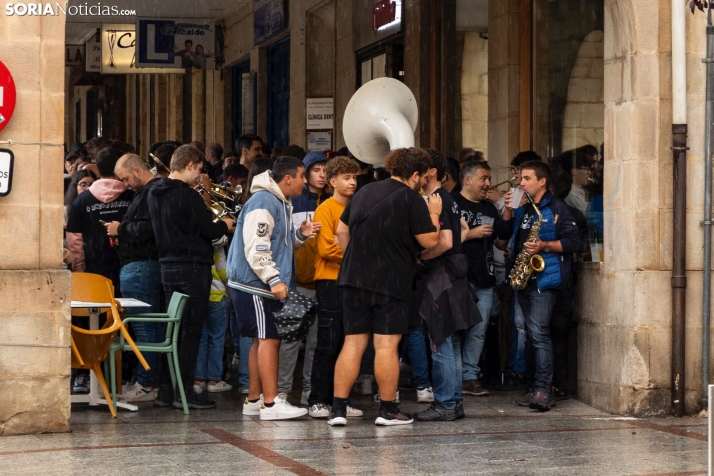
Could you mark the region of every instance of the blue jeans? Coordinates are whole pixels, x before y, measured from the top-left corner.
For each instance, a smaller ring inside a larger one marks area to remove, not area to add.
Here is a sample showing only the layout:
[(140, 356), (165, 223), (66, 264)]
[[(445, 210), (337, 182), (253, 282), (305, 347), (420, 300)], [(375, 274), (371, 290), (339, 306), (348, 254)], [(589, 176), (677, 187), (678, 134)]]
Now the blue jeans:
[(467, 331), (464, 342), (462, 354), (463, 368), (463, 380), (478, 380), (480, 374), (479, 361), (484, 345), (485, 336), (493, 302), (494, 291), (492, 287), (478, 288), (471, 283), (471, 288), (478, 300), (477, 305), (479, 311), (482, 317), (482, 321)]
[(535, 381), (533, 391), (550, 392), (553, 374), (553, 352), (550, 327), (554, 307), (556, 300), (556, 294), (554, 290), (535, 291), (522, 291), (518, 293), (518, 301), (524, 314), (527, 330), (535, 352)]
[(222, 380), (223, 370), (223, 365), (224, 343), (227, 325), (227, 312), (226, 299), (224, 296), (220, 302), (209, 302), (209, 307), (207, 319), (204, 323), (201, 337), (199, 345), (199, 350), (194, 373), (196, 380), (211, 380), (218, 381)]
[(512, 299), (510, 312), (511, 324), (510, 340), (506, 373), (511, 374), (517, 373), (522, 375), (526, 372), (525, 357), (525, 348), (527, 335), (524, 315), (518, 302), (517, 291), (514, 290)]
[(462, 393), (462, 368), (460, 339), (455, 335), (449, 337), (437, 347), (432, 342), (431, 346), (432, 356), (432, 376), (434, 384), (433, 389), (435, 401), (445, 408), (450, 409), (454, 409), (456, 404), (463, 400)]
[[(131, 313), (156, 313), (161, 312), (162, 305), (162, 293), (161, 268), (158, 261), (138, 261), (126, 264), (121, 269), (120, 273), (121, 293), (124, 298), (133, 298), (148, 303), (151, 307), (141, 308), (132, 308)], [(155, 343), (164, 341), (164, 325), (157, 323), (148, 323), (134, 322), (130, 325), (136, 341), (144, 343)], [(145, 387), (152, 387), (155, 383), (159, 355), (152, 352), (142, 353), (150, 367), (148, 372), (140, 364), (138, 368), (137, 382)]]
[(405, 350), (408, 354), (411, 361), (412, 369), (412, 383), (418, 388), (423, 388), (430, 387), (428, 368), (428, 358), (426, 352), (426, 341), (422, 326), (411, 330), (408, 334), (404, 335), (405, 343)]
[(230, 305), (228, 310), (229, 314), (229, 321), (234, 347), (234, 352), (240, 356), (240, 361), (238, 369), (238, 379), (240, 389), (245, 389), (249, 388), (248, 362), (250, 349), (252, 345), (252, 338), (241, 336), (235, 311), (234, 306)]

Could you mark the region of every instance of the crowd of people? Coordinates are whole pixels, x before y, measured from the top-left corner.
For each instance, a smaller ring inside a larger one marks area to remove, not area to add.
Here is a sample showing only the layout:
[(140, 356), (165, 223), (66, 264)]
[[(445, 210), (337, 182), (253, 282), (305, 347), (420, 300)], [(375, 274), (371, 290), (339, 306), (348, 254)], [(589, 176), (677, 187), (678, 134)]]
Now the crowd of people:
[[(552, 169), (533, 151), (522, 152), (511, 159), (512, 183), (525, 193), (517, 204), (514, 191), (500, 191), (492, 186), (492, 170), (482, 153), (466, 149), (454, 160), (433, 149), (408, 148), (391, 151), (379, 169), (359, 161), (346, 148), (327, 155), (293, 146), (270, 150), (257, 135), (243, 135), (236, 142), (234, 151), (225, 153), (219, 144), (163, 142), (152, 145), (147, 158), (138, 156), (131, 145), (99, 138), (73, 145), (66, 156), (65, 261), (72, 271), (96, 273), (112, 280), (117, 297), (137, 298), (150, 306), (137, 312), (163, 312), (175, 291), (189, 296), (182, 316), (179, 349), (180, 378), (189, 408), (206, 409), (216, 405), (210, 394), (230, 391), (245, 395), (242, 413), (270, 421), (309, 415), (339, 426), (364, 413), (350, 403), (350, 393), (373, 394), (380, 407), (376, 425), (401, 425), (419, 421), (453, 421), (464, 417), (463, 395), (486, 397), (491, 389), (525, 391), (515, 403), (545, 412), (576, 390), (568, 386), (573, 322), (574, 262), (589, 253), (588, 221), (576, 200), (583, 181), (573, 182), (591, 150), (574, 155), (575, 168), (554, 160)], [(130, 402), (154, 402), (154, 406), (182, 408), (181, 398), (158, 354), (147, 353), (148, 371), (138, 365), (123, 396)], [(305, 314), (305, 339), (282, 340), (277, 315), (296, 294), (315, 302), (315, 311)], [(406, 368), (418, 402), (430, 405), (411, 415), (400, 411), (400, 375)], [(538, 255), (545, 267), (522, 277), (521, 289), (512, 289), (515, 260)], [(138, 342), (161, 342), (164, 331), (159, 324), (135, 322), (130, 329)], [(303, 348), (300, 406), (289, 403), (295, 371)], [(213, 214), (211, 188), (216, 186), (230, 193), (222, 204), (233, 213)], [(75, 374), (73, 392), (87, 392), (87, 375)], [(237, 373), (237, 390), (225, 380), (233, 368)]]

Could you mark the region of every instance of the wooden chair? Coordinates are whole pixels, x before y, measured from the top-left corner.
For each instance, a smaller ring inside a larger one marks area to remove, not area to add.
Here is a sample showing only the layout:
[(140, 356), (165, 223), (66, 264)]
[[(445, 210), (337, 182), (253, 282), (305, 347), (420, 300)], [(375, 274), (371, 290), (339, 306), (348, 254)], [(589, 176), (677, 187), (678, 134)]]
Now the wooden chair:
[[(136, 344), (140, 351), (163, 353), (167, 354), (168, 365), (172, 384), (174, 388), (178, 387), (181, 398), (184, 413), (188, 416), (189, 412), (181, 377), (178, 359), (178, 343), (180, 323), (188, 296), (175, 292), (172, 296), (166, 313), (123, 314), (123, 323), (129, 325), (133, 322), (142, 322), (165, 323), (166, 327), (165, 341), (157, 343), (144, 343), (140, 342)], [(112, 394), (113, 402), (116, 403), (116, 386), (114, 358), (117, 351), (127, 350), (131, 349), (125, 342), (123, 333), (117, 342), (112, 343), (109, 349), (109, 370), (111, 374)]]
[(111, 413), (114, 418), (116, 417), (116, 410), (102, 372), (100, 363), (106, 358), (107, 352), (117, 334), (120, 330), (121, 324), (118, 314), (112, 324), (107, 328), (96, 330), (87, 330), (74, 326), (71, 327), (71, 333), (72, 342), (74, 346), (71, 358), (71, 367), (77, 369), (87, 369), (92, 370), (95, 374), (96, 378), (100, 384)]

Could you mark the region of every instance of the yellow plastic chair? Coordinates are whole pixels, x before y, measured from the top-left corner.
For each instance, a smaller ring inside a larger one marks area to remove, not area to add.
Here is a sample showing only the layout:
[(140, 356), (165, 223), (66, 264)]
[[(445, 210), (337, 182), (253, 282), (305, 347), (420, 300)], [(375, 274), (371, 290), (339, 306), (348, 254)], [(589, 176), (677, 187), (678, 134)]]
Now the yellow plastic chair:
[(144, 369), (148, 371), (150, 367), (122, 322), (119, 311), (120, 306), (114, 298), (114, 289), (110, 280), (100, 275), (89, 273), (73, 273), (72, 278), (72, 300), (88, 302), (106, 302), (111, 304), (111, 311), (108, 315), (107, 322), (103, 328), (107, 328), (113, 325), (112, 321), (118, 321), (120, 330), (126, 341), (134, 352)]
[(84, 365), (83, 359), (81, 357), (72, 336), (70, 336), (71, 344), (72, 360), (76, 359), (76, 362), (80, 365)]
[(107, 352), (115, 337), (120, 330), (121, 326), (121, 322), (118, 316), (109, 327), (98, 330), (87, 330), (74, 326), (71, 327), (71, 335), (76, 353), (72, 351), (71, 367), (75, 369), (88, 369), (93, 371), (104, 393), (104, 398), (107, 402), (113, 418), (117, 416), (115, 407), (101, 369), (100, 363), (106, 358)]

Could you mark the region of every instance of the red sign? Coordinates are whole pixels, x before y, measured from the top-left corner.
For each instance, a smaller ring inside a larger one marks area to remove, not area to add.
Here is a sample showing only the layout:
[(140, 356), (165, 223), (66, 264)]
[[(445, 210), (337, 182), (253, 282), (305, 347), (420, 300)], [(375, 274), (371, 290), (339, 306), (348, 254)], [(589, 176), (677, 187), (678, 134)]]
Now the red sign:
[(2, 61), (0, 61), (0, 131), (8, 124), (14, 112), (16, 101), (16, 90), (14, 81), (9, 71)]
[(381, 0), (373, 5), (373, 24), (374, 30), (379, 30), (380, 28), (396, 21), (397, 13), (397, 6), (395, 2), (391, 0)]

